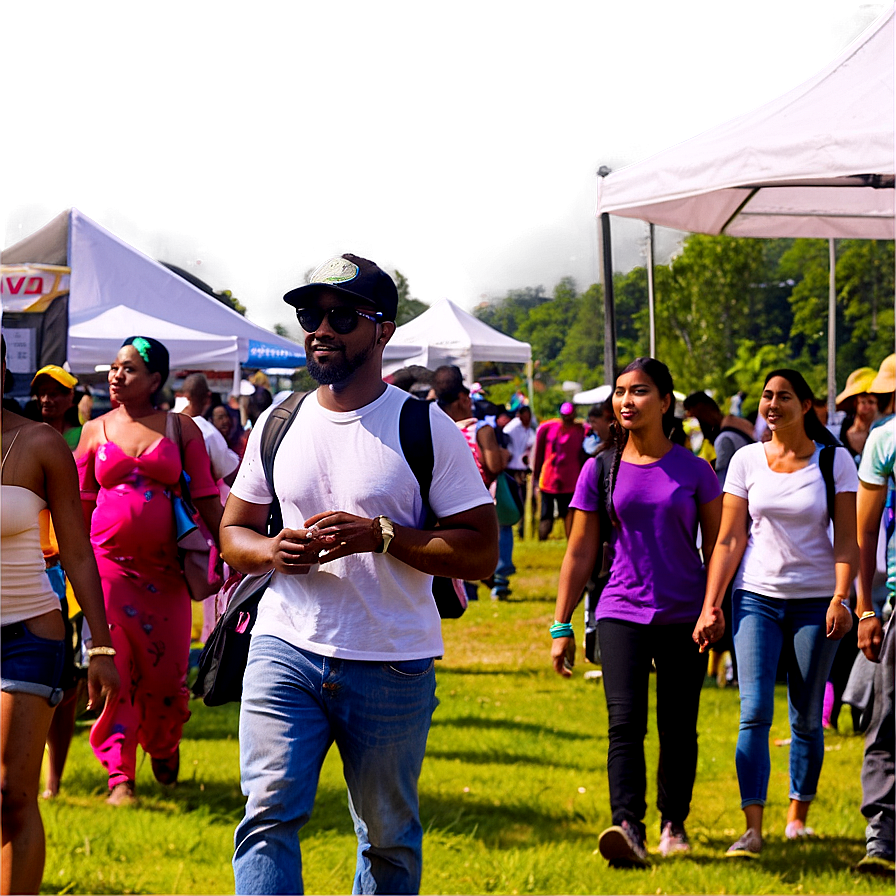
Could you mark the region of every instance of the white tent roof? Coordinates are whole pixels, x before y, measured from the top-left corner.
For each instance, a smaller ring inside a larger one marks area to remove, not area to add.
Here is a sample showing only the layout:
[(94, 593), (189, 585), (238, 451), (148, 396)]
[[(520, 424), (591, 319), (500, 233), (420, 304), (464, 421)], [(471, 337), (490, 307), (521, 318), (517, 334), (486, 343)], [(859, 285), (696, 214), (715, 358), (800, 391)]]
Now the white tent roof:
[(208, 334), (145, 314), (125, 305), (117, 305), (69, 327), (69, 357), (77, 359), (74, 363), (69, 361), (73, 374), (93, 373), (98, 365), (109, 364), (124, 339), (132, 335), (149, 334), (160, 340), (168, 350), (171, 369), (197, 367), (206, 370), (234, 370), (238, 365), (237, 337)]
[(526, 364), (531, 360), (531, 346), (527, 343), (516, 340), (494, 329), (445, 298), (437, 301), (426, 311), (397, 329), (389, 344), (395, 346), (404, 345), (422, 347), (419, 354), (406, 358), (403, 362), (386, 365), (385, 372), (390, 373), (403, 366), (416, 364), (432, 369), (445, 364), (455, 364), (460, 368), (467, 383), (473, 383), (473, 362), (481, 361), (512, 362)]
[[(233, 370), (239, 362), (255, 364), (252, 353), (264, 360), (256, 366), (267, 366), (276, 360), (279, 367), (304, 363), (303, 347), (260, 327), (129, 245), (74, 208), (57, 216), (48, 225), (1, 253), (3, 264), (21, 262), (66, 264), (71, 268), (67, 359), (73, 370), (94, 369), (87, 357), (99, 349), (95, 340), (107, 331), (109, 336), (102, 363), (110, 363), (124, 338), (137, 334), (157, 337), (172, 351), (165, 339), (169, 324), (176, 324), (180, 333), (172, 338), (181, 340), (183, 366), (201, 369)], [(195, 340), (196, 352), (188, 352), (185, 332), (217, 337), (219, 362), (210, 364), (209, 339)], [(106, 330), (106, 320), (123, 319), (123, 327), (116, 332)], [(141, 318), (154, 329), (141, 331), (128, 321)], [(222, 350), (225, 344), (231, 347), (227, 353)], [(72, 332), (81, 334), (75, 342)], [(98, 329), (92, 329), (92, 323), (97, 321)], [(87, 336), (95, 341), (85, 342)]]
[(573, 397), (573, 403), (580, 405), (587, 405), (600, 404), (606, 401), (610, 396), (614, 388), (606, 383), (593, 389), (577, 392)]
[(635, 218), (686, 231), (747, 237), (894, 238), (894, 9), (890, 8), (831, 64), (809, 81), (758, 109), (646, 159), (598, 179), (598, 212)]

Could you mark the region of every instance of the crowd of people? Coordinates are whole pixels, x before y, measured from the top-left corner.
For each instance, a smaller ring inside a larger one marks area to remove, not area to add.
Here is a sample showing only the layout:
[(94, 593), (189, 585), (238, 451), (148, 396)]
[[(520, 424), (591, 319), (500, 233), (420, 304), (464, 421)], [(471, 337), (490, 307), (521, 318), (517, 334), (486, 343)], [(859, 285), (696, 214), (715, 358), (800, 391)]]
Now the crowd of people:
[[(726, 416), (711, 395), (694, 392), (682, 404), (701, 436), (696, 454), (677, 414), (672, 372), (659, 360), (639, 357), (619, 373), (606, 401), (589, 408), (584, 425), (570, 401), (538, 424), (522, 394), (505, 406), (492, 404), (455, 366), (409, 369), (384, 381), (382, 355), (395, 329), (398, 296), (394, 281), (370, 260), (348, 254), (330, 259), (285, 297), (304, 331), (308, 373), (319, 385), (299, 404), (271, 458), (263, 438), (275, 404), (261, 374), (240, 408), (218, 400), (200, 373), (186, 378), (177, 412), (162, 407), (160, 392), (170, 374), (166, 347), (146, 334), (125, 339), (107, 375), (112, 410), (94, 419), (78, 414), (77, 378), (52, 364), (36, 372), (32, 420), (4, 404), (2, 454), (2, 892), (38, 892), (45, 848), (38, 801), (44, 744), (50, 748), (46, 798), (57, 794), (74, 725), (82, 656), (94, 721), (89, 738), (115, 807), (135, 804), (138, 751), (147, 753), (155, 780), (169, 788), (178, 782), (181, 738), (190, 713), (186, 683), (191, 639), (197, 632), (178, 544), (176, 506), (187, 497), (211, 554), (209, 573), (268, 576), (254, 624), (240, 707), (240, 779), (247, 806), (235, 834), (233, 869), (237, 893), (302, 893), (301, 829), (311, 815), (323, 760), (334, 741), (340, 751), (358, 845), (353, 892), (417, 893), (423, 865), (418, 780), (436, 700), (435, 661), (444, 652), (432, 576), (463, 580), (470, 600), (483, 582), (493, 600), (512, 594), (514, 540), (524, 536), (528, 502), (542, 541), (560, 524), (566, 543), (550, 634), (552, 668), (568, 679), (578, 657), (573, 616), (585, 598), (585, 657), (601, 664), (608, 715), (608, 786), (612, 823), (597, 840), (600, 852), (614, 868), (649, 865), (645, 752), (650, 682), (656, 683), (658, 853), (666, 857), (691, 851), (687, 825), (698, 766), (699, 708), (709, 649), (731, 649), (740, 693), (740, 725), (734, 758), (746, 830), (726, 851), (735, 860), (760, 857), (770, 773), (769, 742), (776, 682), (785, 675), (791, 733), (787, 840), (812, 837), (807, 814), (817, 791), (833, 704), (863, 693), (867, 740), (862, 776), (867, 852), (860, 869), (893, 874), (893, 649), (890, 623), (896, 573), (892, 529), (896, 356), (853, 374), (836, 400), (846, 419), (830, 429), (818, 415), (814, 395), (798, 370), (780, 369), (767, 373), (754, 422), (740, 415), (747, 396), (737, 395)], [(401, 428), (406, 401), (421, 409), (429, 431), (408, 443)], [(223, 609), (216, 594), (204, 601), (199, 636), (206, 637)], [(886, 572), (880, 575), (877, 548), (882, 529), (889, 540)], [(417, 472), (420, 437), (432, 462), (424, 481)], [(267, 530), (274, 509), (283, 525)], [(842, 653), (846, 676), (834, 671)]]

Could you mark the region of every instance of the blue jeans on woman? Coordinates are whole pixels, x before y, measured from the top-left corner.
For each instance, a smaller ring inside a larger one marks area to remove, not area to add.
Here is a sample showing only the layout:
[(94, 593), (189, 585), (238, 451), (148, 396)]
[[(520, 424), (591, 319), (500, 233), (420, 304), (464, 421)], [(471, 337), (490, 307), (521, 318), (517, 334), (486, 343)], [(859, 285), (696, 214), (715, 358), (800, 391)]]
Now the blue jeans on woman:
[(239, 731), (242, 791), (247, 797), (246, 813), (235, 833), (234, 872), (236, 894), (297, 894), (303, 892), (298, 832), (311, 816), (322, 763), (333, 741), (340, 751), (358, 845), (353, 893), (418, 893), (422, 866), (422, 840), (417, 787), (432, 715), (436, 705), (434, 659), (387, 662), (364, 662), (326, 657), (299, 649), (276, 637), (263, 635), (252, 638), (243, 689)]
[(743, 808), (750, 805), (765, 806), (770, 772), (769, 734), (773, 716), (776, 674), (783, 645), (788, 644), (787, 681), (791, 738), (790, 751), (790, 798), (808, 803), (815, 797), (824, 755), (824, 739), (822, 721), (824, 689), (839, 643), (826, 638), (826, 614), (831, 598), (778, 599), (739, 589), (734, 592), (732, 605), (734, 646), (737, 660), (741, 707), (739, 732), (736, 750), (736, 765)]

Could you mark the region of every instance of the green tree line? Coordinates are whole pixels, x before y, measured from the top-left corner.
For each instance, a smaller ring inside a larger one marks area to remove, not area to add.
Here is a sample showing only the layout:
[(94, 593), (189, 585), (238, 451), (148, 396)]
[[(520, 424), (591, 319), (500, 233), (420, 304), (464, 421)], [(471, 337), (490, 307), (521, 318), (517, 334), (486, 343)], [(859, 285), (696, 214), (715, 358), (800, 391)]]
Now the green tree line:
[[(724, 409), (728, 397), (741, 390), (747, 394), (746, 410), (755, 409), (765, 372), (780, 365), (799, 368), (820, 398), (826, 394), (829, 269), (829, 253), (827, 240), (791, 239), (766, 240), (690, 235), (670, 264), (655, 266), (655, 307), (656, 356), (669, 365), (679, 392), (711, 391)], [(505, 296), (475, 309), (475, 316), (502, 332), (532, 344), (537, 384), (536, 413), (557, 413), (554, 404), (562, 400), (561, 382), (572, 379), (591, 389), (603, 382), (604, 315), (602, 287), (597, 283), (580, 292), (573, 278), (564, 277), (549, 296), (542, 286), (510, 290)], [(841, 240), (836, 242), (836, 382), (841, 389), (851, 371), (860, 366), (878, 367), (894, 346), (894, 242), (875, 240)], [(647, 270), (640, 267), (614, 275), (618, 368), (650, 351)], [(491, 390), (496, 401), (504, 398)], [(509, 384), (508, 393), (520, 384)]]

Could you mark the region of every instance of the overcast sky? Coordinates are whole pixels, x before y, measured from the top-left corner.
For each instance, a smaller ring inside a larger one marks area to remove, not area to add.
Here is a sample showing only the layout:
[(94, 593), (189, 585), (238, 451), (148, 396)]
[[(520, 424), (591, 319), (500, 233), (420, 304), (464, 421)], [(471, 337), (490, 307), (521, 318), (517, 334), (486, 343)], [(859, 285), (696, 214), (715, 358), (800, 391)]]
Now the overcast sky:
[[(511, 288), (542, 285), (550, 291), (561, 276), (572, 275), (583, 288), (596, 279), (595, 173), (599, 166), (622, 167), (760, 105), (811, 77), (862, 32), (890, 4), (852, 0), (757, 0), (738, 4), (707, 0), (652, 0), (516, 2), (289, 2), (39, 2), (7, 4), (3, 14), (4, 157), (0, 212), (4, 248), (72, 205), (151, 257), (175, 263), (219, 289), (229, 288), (248, 308), (248, 317), (265, 326), (296, 325), (280, 297), (323, 259), (350, 250), (406, 275), (413, 296), (429, 303), (445, 296), (468, 309)], [(646, 224), (614, 221), (615, 268), (639, 264)], [(671, 248), (676, 234), (664, 232), (659, 248)]]

